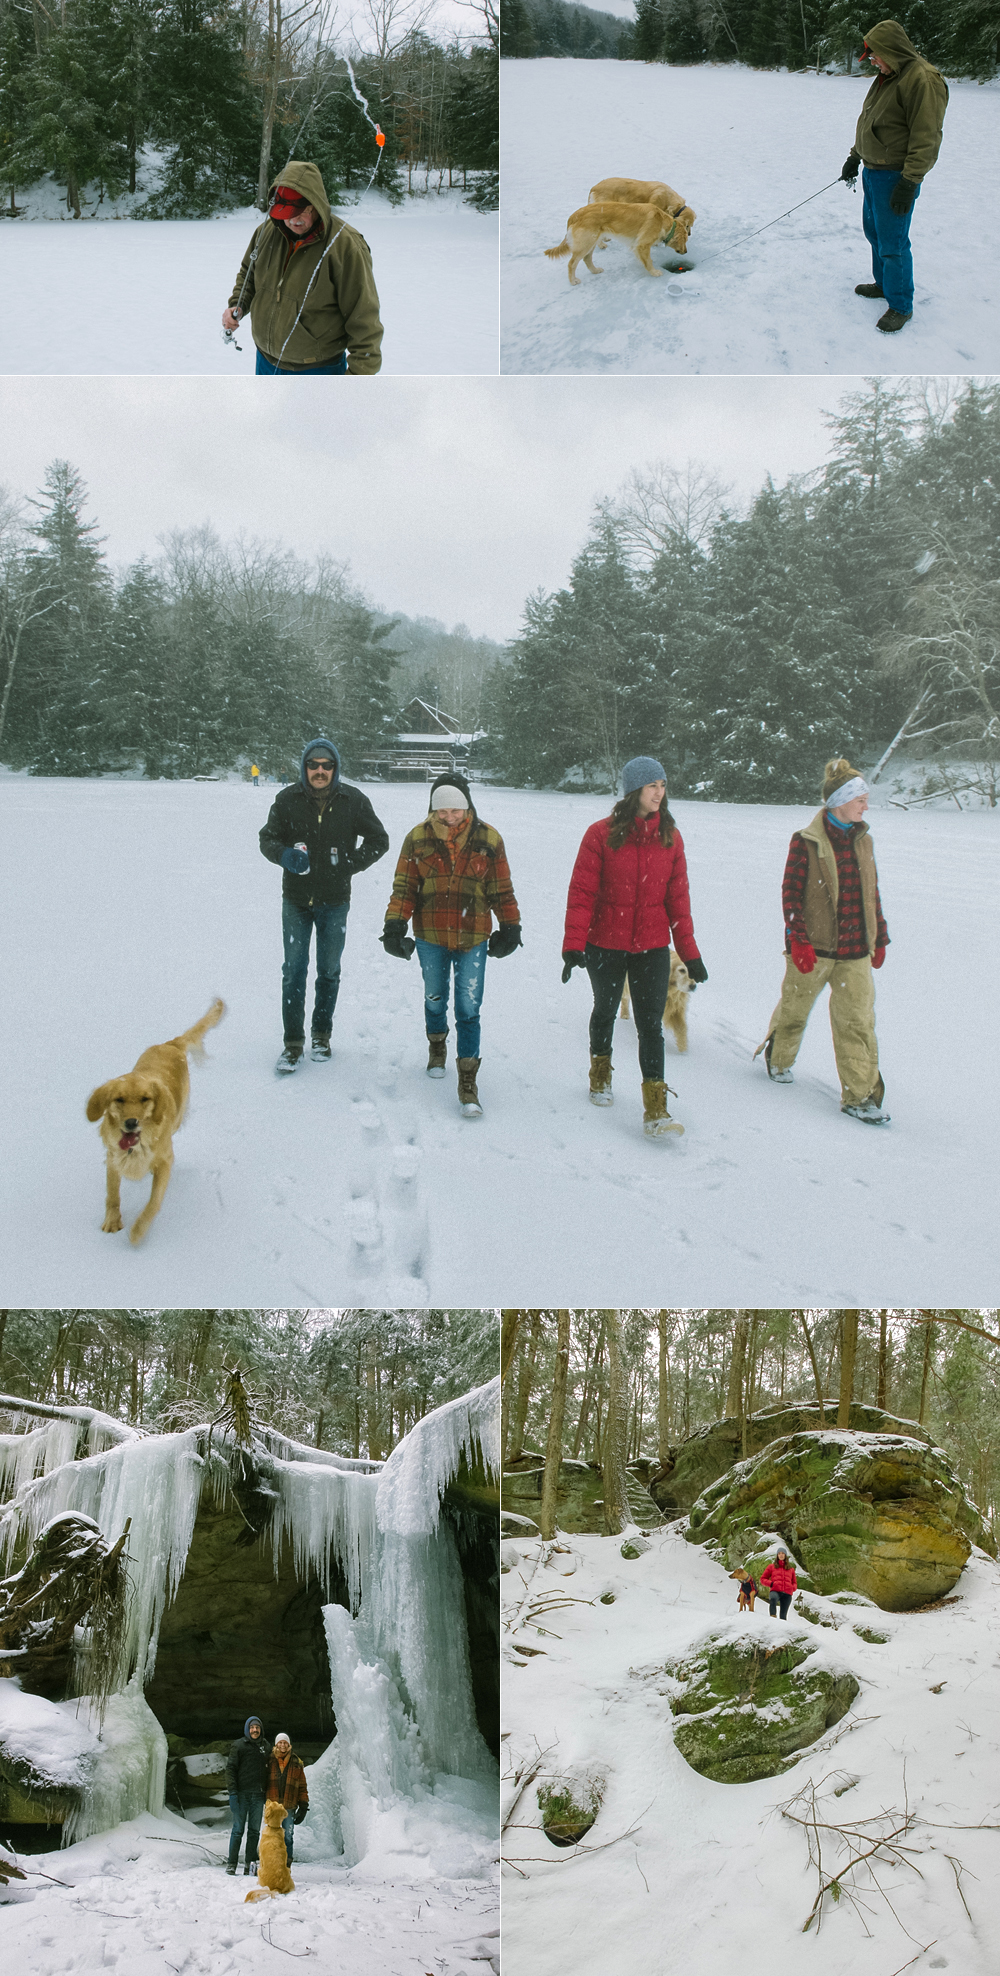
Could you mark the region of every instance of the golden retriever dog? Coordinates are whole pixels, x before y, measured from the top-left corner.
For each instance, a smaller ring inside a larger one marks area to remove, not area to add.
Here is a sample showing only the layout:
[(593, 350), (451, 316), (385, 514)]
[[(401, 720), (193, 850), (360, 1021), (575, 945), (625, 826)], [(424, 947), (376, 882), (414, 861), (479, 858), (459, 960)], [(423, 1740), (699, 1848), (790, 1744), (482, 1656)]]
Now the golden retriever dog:
[[(691, 980), (687, 967), (677, 954), (671, 949), (671, 969), (663, 1019), (664, 1025), (672, 1030), (679, 1053), (686, 1053), (688, 1048), (687, 1015), (687, 999), (695, 985)], [(630, 999), (627, 979), (619, 1012), (623, 1019), (630, 1019)]]
[(223, 1018), (225, 1004), (218, 998), (198, 1023), (178, 1037), (144, 1051), (131, 1071), (96, 1088), (87, 1100), (86, 1115), (91, 1122), (101, 1120), (100, 1134), (106, 1149), (107, 1188), (103, 1232), (121, 1231), (120, 1179), (139, 1181), (152, 1173), (151, 1196), (128, 1233), (133, 1244), (141, 1241), (162, 1205), (173, 1163), (172, 1136), (183, 1120), (189, 1093), (188, 1052), (203, 1057), (203, 1035)]
[(643, 181), (621, 178), (610, 178), (599, 182), (590, 189), (589, 202), (617, 202), (655, 205), (683, 221), (686, 233), (690, 234), (697, 215), (686, 203), (683, 197), (663, 182)]
[(636, 254), (648, 274), (658, 276), (664, 271), (652, 266), (649, 249), (661, 239), (682, 255), (687, 249), (687, 231), (682, 219), (664, 212), (660, 207), (619, 202), (606, 202), (583, 207), (570, 216), (564, 238), (556, 247), (544, 250), (548, 258), (557, 259), (569, 253), (569, 280), (572, 285), (580, 285), (575, 270), (581, 258), (593, 274), (604, 272), (592, 262), (592, 252), (600, 245), (606, 245), (612, 235), (630, 239)]
[(288, 1894), (296, 1889), (288, 1867), (286, 1847), (282, 1824), (286, 1814), (284, 1806), (276, 1800), (268, 1800), (264, 1806), (264, 1829), (260, 1833), (258, 1876), (259, 1886), (246, 1894), (245, 1902), (252, 1902), (271, 1897), (275, 1894)]

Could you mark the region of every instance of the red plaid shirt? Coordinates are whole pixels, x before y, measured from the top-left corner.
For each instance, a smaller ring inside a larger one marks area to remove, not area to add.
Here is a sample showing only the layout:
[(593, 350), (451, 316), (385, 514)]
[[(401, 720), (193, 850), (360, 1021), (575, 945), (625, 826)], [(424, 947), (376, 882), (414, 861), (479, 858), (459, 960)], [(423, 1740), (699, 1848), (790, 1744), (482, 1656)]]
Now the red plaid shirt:
[[(844, 831), (824, 817), (824, 826), (836, 859), (838, 882), (836, 959), (862, 958), (868, 954), (869, 948), (864, 916), (861, 879), (853, 844), (855, 829)], [(786, 951), (790, 951), (790, 937), (810, 944), (803, 911), (808, 863), (808, 849), (801, 836), (797, 832), (791, 839), (783, 880), (782, 895), (786, 932)], [(888, 933), (876, 882), (877, 928), (875, 946), (880, 949), (888, 945)]]
[(467, 951), (489, 937), (494, 914), (499, 922), (515, 924), (521, 920), (500, 833), (476, 817), (454, 833), (430, 817), (408, 834), (401, 849), (385, 919), (406, 922), (412, 914), (414, 934), (422, 940), (456, 951)]

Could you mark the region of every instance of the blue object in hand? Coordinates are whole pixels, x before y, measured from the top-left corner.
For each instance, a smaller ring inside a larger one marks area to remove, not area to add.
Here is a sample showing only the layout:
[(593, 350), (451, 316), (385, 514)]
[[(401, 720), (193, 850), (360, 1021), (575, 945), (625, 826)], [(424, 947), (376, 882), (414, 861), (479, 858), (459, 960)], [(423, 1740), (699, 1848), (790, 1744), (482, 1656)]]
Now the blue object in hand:
[(294, 875), (305, 875), (309, 872), (310, 866), (308, 852), (297, 846), (283, 848), (281, 856), (281, 864), (288, 872)]

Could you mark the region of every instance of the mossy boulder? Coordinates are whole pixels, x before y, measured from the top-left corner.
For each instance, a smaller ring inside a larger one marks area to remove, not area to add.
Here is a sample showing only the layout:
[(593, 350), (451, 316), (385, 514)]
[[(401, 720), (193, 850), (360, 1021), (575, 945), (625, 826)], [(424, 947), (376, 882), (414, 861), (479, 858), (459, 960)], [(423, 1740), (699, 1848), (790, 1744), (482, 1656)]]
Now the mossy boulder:
[[(559, 1529), (570, 1534), (600, 1534), (604, 1531), (602, 1470), (598, 1464), (565, 1458), (560, 1462), (556, 1496), (556, 1523)], [(502, 1490), (502, 1510), (527, 1518), (537, 1519), (541, 1499), (544, 1461), (540, 1455), (526, 1454), (504, 1472)], [(642, 1530), (661, 1525), (662, 1517), (644, 1485), (643, 1475), (653, 1465), (646, 1461), (629, 1466), (626, 1476), (628, 1506), (632, 1521)]]
[(773, 1776), (791, 1767), (800, 1754), (842, 1718), (860, 1690), (854, 1675), (827, 1667), (808, 1634), (792, 1632), (777, 1645), (742, 1634), (734, 1637), (710, 1636), (691, 1655), (667, 1669), (682, 1686), (669, 1705), (676, 1718), (675, 1743), (690, 1767), (715, 1782), (742, 1783)]
[(539, 1786), (536, 1793), (544, 1831), (551, 1842), (559, 1847), (577, 1844), (594, 1825), (603, 1797), (603, 1778), (588, 1777), (559, 1779)]
[[(689, 1510), (700, 1495), (744, 1458), (741, 1419), (729, 1416), (704, 1426), (671, 1451), (667, 1462), (642, 1478), (657, 1506), (667, 1515)], [(774, 1408), (746, 1417), (746, 1460), (756, 1456), (775, 1440), (795, 1433), (815, 1431), (821, 1427), (818, 1403), (806, 1403)], [(901, 1434), (930, 1444), (930, 1438), (918, 1424), (903, 1420), (876, 1408), (856, 1403), (851, 1405), (849, 1425), (853, 1432)], [(836, 1421), (837, 1401), (831, 1400), (825, 1405), (825, 1424), (831, 1425)]]
[(691, 1508), (687, 1540), (749, 1558), (762, 1528), (779, 1532), (819, 1593), (861, 1593), (883, 1610), (909, 1610), (946, 1594), (956, 1583), (975, 1542), (995, 1556), (994, 1542), (941, 1450), (910, 1436), (831, 1430), (788, 1434), (711, 1485)]

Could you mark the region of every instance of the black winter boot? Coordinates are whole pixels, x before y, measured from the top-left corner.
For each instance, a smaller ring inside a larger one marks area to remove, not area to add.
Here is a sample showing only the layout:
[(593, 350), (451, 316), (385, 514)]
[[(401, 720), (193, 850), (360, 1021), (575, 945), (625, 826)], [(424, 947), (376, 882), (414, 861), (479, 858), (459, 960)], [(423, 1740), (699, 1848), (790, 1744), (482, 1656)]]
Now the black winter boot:
[(855, 294), (869, 299), (884, 299), (884, 293), (880, 286), (873, 282), (855, 285)]
[(293, 1073), (299, 1068), (303, 1055), (303, 1047), (301, 1043), (286, 1044), (274, 1067), (278, 1074), (285, 1075)]
[(877, 325), (880, 331), (888, 333), (899, 331), (911, 319), (912, 313), (904, 314), (889, 307), (878, 320)]

